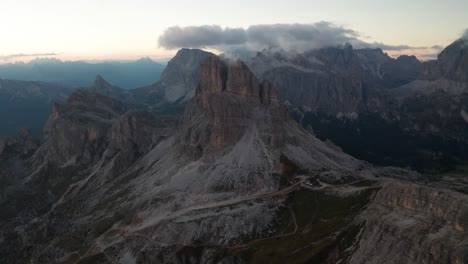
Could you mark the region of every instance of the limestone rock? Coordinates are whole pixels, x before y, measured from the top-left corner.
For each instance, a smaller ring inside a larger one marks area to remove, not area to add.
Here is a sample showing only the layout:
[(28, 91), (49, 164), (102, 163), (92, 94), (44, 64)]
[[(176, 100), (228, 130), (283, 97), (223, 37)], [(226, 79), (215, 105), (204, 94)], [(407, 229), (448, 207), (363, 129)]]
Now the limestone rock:
[(56, 103), (45, 128), (46, 142), (46, 147), (41, 150), (40, 156), (51, 162), (61, 165), (68, 163), (73, 164), (93, 164), (99, 160), (105, 148), (105, 142), (108, 129), (112, 126), (112, 122), (127, 110), (126, 106), (121, 102), (109, 97), (83, 90), (79, 90), (70, 96), (66, 103), (61, 104)]
[(437, 66), (440, 72), (441, 76), (451, 80), (462, 82), (468, 82), (468, 40), (464, 39), (459, 39), (447, 47), (438, 55), (437, 62)]
[(138, 104), (143, 105), (148, 105), (154, 108), (163, 108), (168, 105), (181, 105), (181, 108), (193, 97), (200, 77), (200, 65), (207, 57), (214, 56), (214, 54), (200, 50), (194, 49), (181, 49), (174, 58), (169, 61), (166, 68), (162, 74), (160, 80), (149, 86), (136, 89), (131, 91)]
[(467, 196), (451, 191), (431, 188), (413, 184), (404, 183), (390, 183), (379, 192), (369, 208), (364, 214), (366, 223), (357, 250), (352, 257), (350, 263), (464, 263), (468, 261), (467, 249), (468, 243), (468, 217)]

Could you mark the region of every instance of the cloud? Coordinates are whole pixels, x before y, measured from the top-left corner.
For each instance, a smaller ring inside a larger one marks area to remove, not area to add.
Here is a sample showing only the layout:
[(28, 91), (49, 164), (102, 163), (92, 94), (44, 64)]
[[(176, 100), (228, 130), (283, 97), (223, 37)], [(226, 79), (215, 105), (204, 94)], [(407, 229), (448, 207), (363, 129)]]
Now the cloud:
[(301, 50), (342, 44), (346, 42), (351, 42), (357, 39), (358, 34), (352, 30), (339, 27), (327, 22), (320, 22), (313, 24), (285, 24), (257, 25), (251, 26), (247, 29), (239, 28), (222, 28), (217, 25), (213, 25), (181, 27), (169, 27), (159, 38), (159, 45), (167, 49), (174, 49), (186, 47), (191, 48), (214, 48), (225, 51), (237, 49), (260, 50), (266, 48), (282, 48), (286, 50)]
[(443, 50), (445, 47), (441, 45), (434, 45), (431, 47), (430, 48), (438, 50)]
[(414, 47), (406, 45), (388, 45), (381, 43), (368, 43), (360, 39), (360, 34), (354, 30), (333, 24), (329, 22), (319, 22), (312, 24), (277, 24), (255, 25), (251, 26), (246, 29), (240, 28), (223, 28), (217, 25), (212, 25), (181, 27), (169, 27), (159, 38), (159, 45), (164, 48), (168, 49), (189, 48), (213, 48), (225, 52), (244, 50), (253, 51), (258, 51), (267, 48), (277, 48), (289, 51), (295, 51), (299, 52), (331, 46), (341, 46), (347, 42), (358, 48), (380, 48), (384, 50), (400, 50), (423, 49), (427, 47)]
[(468, 40), (468, 28), (466, 29), (465, 30), (463, 34), (462, 33), (462, 38), (466, 40)]
[(210, 26), (208, 25), (196, 27), (192, 26), (183, 28), (175, 27), (168, 28), (159, 39), (160, 46), (170, 49), (184, 47), (203, 48), (211, 46), (234, 45), (242, 44), (246, 43), (246, 32), (242, 29), (233, 29), (229, 28), (223, 29), (219, 26), (215, 25)]
[(408, 50), (412, 50), (427, 49), (427, 47), (416, 47), (405, 45), (386, 45), (388, 44), (373, 42), (375, 43), (367, 43), (363, 42), (360, 46), (363, 48), (379, 48), (383, 50), (391, 51)]
[(19, 53), (17, 54), (12, 54), (4, 55), (0, 56), (0, 60), (7, 61), (14, 59), (28, 57), (33, 57), (50, 56), (55, 56), (58, 54), (54, 53), (35, 53), (29, 54)]

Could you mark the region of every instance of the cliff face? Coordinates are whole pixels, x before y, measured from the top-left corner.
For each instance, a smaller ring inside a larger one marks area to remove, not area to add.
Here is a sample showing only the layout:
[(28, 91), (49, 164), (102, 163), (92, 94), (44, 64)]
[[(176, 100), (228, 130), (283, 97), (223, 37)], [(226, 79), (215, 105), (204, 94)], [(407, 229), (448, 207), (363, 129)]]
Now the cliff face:
[(215, 55), (211, 53), (195, 49), (181, 49), (174, 58), (169, 61), (159, 81), (149, 86), (131, 90), (132, 95), (135, 99), (138, 105), (148, 107), (151, 109), (155, 108), (164, 111), (170, 112), (170, 110), (177, 113), (182, 112), (178, 109), (183, 109), (184, 105), (193, 97), (200, 77), (200, 64), (207, 58)]
[(385, 186), (378, 194), (364, 214), (365, 224), (357, 250), (349, 263), (464, 263), (468, 262), (468, 217), (467, 196), (457, 192), (404, 183), (392, 183)]
[(468, 82), (468, 40), (464, 39), (459, 39), (447, 47), (438, 55), (437, 62), (437, 67), (439, 71), (441, 76), (451, 80), (462, 82)]
[(334, 116), (341, 114), (353, 114), (357, 115), (361, 113), (370, 112), (377, 112), (386, 107), (390, 101), (385, 92), (375, 85), (358, 79), (352, 79), (337, 75), (332, 75), (322, 72), (302, 72), (292, 68), (278, 68), (268, 72), (263, 76), (279, 87), (283, 87), (279, 91), (280, 98), (286, 100), (293, 106), (302, 107), (309, 112), (318, 113), (325, 113)]
[(105, 144), (107, 132), (115, 120), (127, 110), (125, 105), (119, 101), (102, 95), (82, 90), (73, 94), (66, 103), (55, 105), (50, 116), (45, 128), (46, 140), (46, 146), (40, 154), (46, 159), (58, 165), (68, 164), (95, 164), (100, 158), (105, 148)]
[[(257, 118), (259, 122), (257, 128), (262, 133), (269, 134), (270, 140), (265, 143), (276, 146), (280, 132), (271, 132), (278, 128), (278, 122), (288, 120), (287, 110), (280, 106), (275, 90), (268, 82), (260, 83), (243, 62), (238, 61), (226, 63), (217, 58), (209, 58), (202, 64), (200, 82), (197, 89), (195, 99), (190, 102), (182, 119), (181, 124), (196, 125), (191, 122), (201, 115), (208, 116), (197, 126), (205, 126), (206, 128), (199, 127), (194, 133), (208, 131), (209, 139), (203, 139), (198, 135), (190, 133), (186, 136), (197, 141), (190, 144), (207, 146), (211, 145), (218, 148), (228, 146), (237, 142), (255, 122)], [(263, 117), (265, 124), (260, 122)], [(270, 133), (263, 130), (271, 130)]]
[[(415, 57), (404, 56), (394, 59), (377, 49), (353, 49), (349, 44), (341, 48), (333, 47), (297, 54), (266, 51), (259, 53), (248, 64), (257, 75), (270, 81), (278, 90), (278, 94), (282, 101), (287, 103), (295, 118), (305, 127), (311, 127), (320, 139), (329, 139), (349, 153), (359, 158), (381, 165), (409, 166), (420, 169), (425, 166), (437, 169), (449, 167), (462, 162), (468, 158), (467, 117), (466, 101), (468, 92), (466, 77), (468, 73), (466, 58), (467, 40), (457, 40), (439, 54), (437, 61), (420, 63)], [(393, 138), (395, 144), (388, 144), (387, 138)]]
[[(28, 165), (27, 160), (36, 152), (39, 147), (38, 141), (32, 138), (29, 130), (25, 129), (20, 129), (16, 136), (7, 138), (0, 138), (0, 205), (4, 199), (4, 198), (17, 191), (17, 186), (21, 186), (25, 176)], [(6, 209), (0, 219), (10, 214)]]

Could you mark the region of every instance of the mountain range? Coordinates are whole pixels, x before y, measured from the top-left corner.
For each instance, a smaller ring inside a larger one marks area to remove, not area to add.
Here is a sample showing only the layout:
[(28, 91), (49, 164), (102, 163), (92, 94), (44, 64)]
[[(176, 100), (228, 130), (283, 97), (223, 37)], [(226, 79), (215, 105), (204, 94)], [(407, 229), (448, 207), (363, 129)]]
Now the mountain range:
[(96, 62), (92, 63), (81, 61), (62, 61), (55, 59), (37, 59), (27, 63), (0, 64), (0, 124), (0, 136), (13, 136), (20, 129), (28, 127), (36, 138), (42, 134), (42, 129), (55, 101), (64, 101), (76, 88), (95, 86), (96, 75), (103, 76), (124, 90), (148, 85), (158, 80), (165, 66), (148, 58), (144, 58), (133, 62)]
[[(98, 75), (91, 86), (73, 91), (54, 103), (39, 141), (23, 128), (16, 136), (0, 139), (0, 261), (7, 263), (142, 263), (415, 263), (468, 263), (468, 184), (464, 173), (432, 173), (391, 166), (399, 161), (406, 166), (433, 168), (422, 161), (439, 162), (441, 157), (451, 164), (462, 164), (466, 139), (466, 54), (465, 45), (457, 41), (441, 53), (436, 61), (422, 63), (413, 57), (390, 58), (379, 49), (354, 50), (349, 44), (297, 54), (266, 50), (245, 61), (196, 50), (183, 49), (169, 62), (160, 79), (151, 85), (129, 90), (121, 88)], [(42, 90), (39, 83), (31, 82), (25, 88), (29, 96), (32, 85), (40, 96), (59, 96), (61, 88)]]
[(63, 61), (52, 58), (40, 58), (27, 63), (14, 63), (0, 64), (0, 78), (4, 79), (45, 82), (58, 84), (72, 88), (81, 87), (87, 87), (91, 85), (96, 75), (102, 75), (113, 83), (123, 88), (127, 89), (139, 87), (147, 85), (158, 79), (164, 69), (165, 65), (161, 63), (156, 62), (149, 58), (143, 58), (139, 60), (126, 62), (110, 61), (95, 62), (77, 61)]
[(420, 62), (414, 57), (404, 56), (394, 59), (385, 54), (379, 49), (353, 49), (349, 44), (342, 47), (320, 49), (303, 54), (289, 54), (267, 51), (261, 52), (248, 63), (258, 77), (270, 80), (278, 89), (279, 95), (290, 107), (297, 119), (305, 127), (310, 126), (319, 138), (332, 140), (347, 152), (355, 156), (375, 163), (424, 168), (432, 166), (439, 169), (467, 158), (467, 132), (466, 111), (467, 76), (466, 40), (460, 39), (443, 50), (436, 61)]

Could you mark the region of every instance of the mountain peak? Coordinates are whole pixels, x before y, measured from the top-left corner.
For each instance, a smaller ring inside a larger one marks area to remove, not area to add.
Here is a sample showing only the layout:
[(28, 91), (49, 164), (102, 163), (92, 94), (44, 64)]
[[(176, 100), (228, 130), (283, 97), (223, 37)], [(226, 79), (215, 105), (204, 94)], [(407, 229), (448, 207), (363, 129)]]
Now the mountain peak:
[[(233, 144), (238, 141), (253, 123), (264, 122), (264, 117), (274, 123), (280, 120), (289, 120), (287, 111), (280, 103), (273, 86), (267, 81), (260, 83), (246, 65), (241, 60), (225, 61), (215, 56), (210, 56), (201, 64), (200, 79), (195, 96), (189, 103), (181, 122), (187, 129), (184, 137), (189, 140), (191, 145), (210, 145), (218, 148)], [(270, 137), (269, 142), (274, 145), (281, 141), (279, 135), (272, 136), (269, 131)], [(261, 120), (255, 121), (261, 116)], [(268, 129), (275, 125), (270, 125)]]
[(395, 59), (399, 62), (411, 64), (421, 64), (421, 63), (417, 58), (416, 56), (412, 55), (402, 55)]
[(200, 49), (196, 49), (182, 48), (176, 54), (173, 59), (182, 56), (188, 56), (193, 55), (191, 56), (198, 54), (211, 54), (211, 53), (204, 51)]
[(160, 80), (152, 85), (141, 90), (148, 98), (152, 98), (154, 96), (147, 96), (150, 94), (156, 94), (164, 99), (167, 103), (174, 103), (176, 102), (185, 103), (193, 96), (199, 80), (200, 65), (206, 58), (215, 55), (211, 53), (196, 49), (180, 49), (177, 53), (168, 63), (160, 78)]
[(201, 76), (199, 84), (195, 95), (201, 97), (202, 106), (207, 109), (208, 105), (208, 101), (211, 94), (221, 94), (223, 93), (232, 95), (242, 97), (248, 100), (253, 100), (262, 104), (278, 104), (279, 102), (276, 92), (271, 83), (267, 81), (260, 83), (253, 73), (250, 70), (246, 64), (239, 60), (229, 61), (224, 61), (219, 58), (214, 56), (206, 59), (201, 67)]
[(97, 75), (93, 84), (93, 89), (98, 92), (112, 91), (116, 88), (110, 83), (104, 79), (101, 75)]
[(97, 76), (96, 74), (95, 81), (94, 83), (96, 83), (94, 84), (106, 82), (107, 84), (107, 82), (102, 76), (98, 74)]
[(448, 46), (438, 55), (437, 62), (439, 70), (442, 76), (448, 79), (459, 81), (468, 81), (468, 41), (462, 38), (457, 40)]
[(146, 63), (148, 64), (156, 62), (154, 61), (149, 57), (144, 57), (139, 59), (135, 62), (138, 63)]

